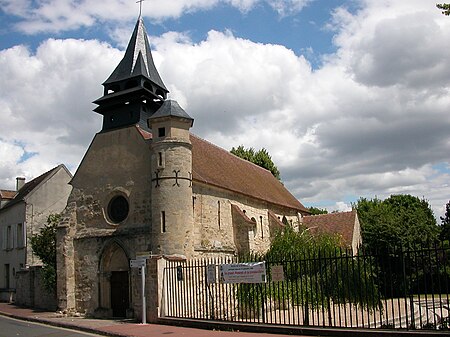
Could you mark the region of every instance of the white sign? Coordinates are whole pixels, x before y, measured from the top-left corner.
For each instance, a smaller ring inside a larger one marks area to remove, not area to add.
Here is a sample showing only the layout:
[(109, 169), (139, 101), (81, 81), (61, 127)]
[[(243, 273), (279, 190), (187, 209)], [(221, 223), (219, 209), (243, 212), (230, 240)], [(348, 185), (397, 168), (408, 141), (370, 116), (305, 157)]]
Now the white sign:
[(224, 264), (220, 265), (220, 281), (223, 283), (266, 283), (266, 273), (265, 262), (253, 262), (250, 263)]
[(133, 260), (130, 260), (130, 267), (133, 268), (138, 268), (145, 267), (146, 263), (146, 259), (137, 259)]
[(275, 282), (284, 281), (284, 272), (283, 265), (273, 265), (275, 266), (271, 266), (271, 278), (272, 282)]
[(216, 265), (210, 264), (211, 265), (207, 265), (207, 283), (209, 284), (216, 283)]
[(149, 251), (145, 251), (141, 252), (136, 252), (136, 259), (143, 259), (150, 258), (152, 255), (153, 254)]

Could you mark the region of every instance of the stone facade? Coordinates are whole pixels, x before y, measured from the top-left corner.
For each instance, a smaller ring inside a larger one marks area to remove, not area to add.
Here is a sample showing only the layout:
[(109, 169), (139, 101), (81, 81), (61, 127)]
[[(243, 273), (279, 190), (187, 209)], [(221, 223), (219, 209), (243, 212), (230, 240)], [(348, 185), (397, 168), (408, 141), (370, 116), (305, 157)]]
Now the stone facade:
[(212, 253), (235, 254), (252, 252), (261, 253), (269, 248), (271, 239), (282, 226), (281, 219), (285, 216), (289, 222), (295, 226), (301, 221), (302, 214), (297, 210), (275, 205), (243, 195), (215, 187), (199, 183), (194, 183), (193, 196), (193, 202), (195, 233), (195, 248), (197, 257)]

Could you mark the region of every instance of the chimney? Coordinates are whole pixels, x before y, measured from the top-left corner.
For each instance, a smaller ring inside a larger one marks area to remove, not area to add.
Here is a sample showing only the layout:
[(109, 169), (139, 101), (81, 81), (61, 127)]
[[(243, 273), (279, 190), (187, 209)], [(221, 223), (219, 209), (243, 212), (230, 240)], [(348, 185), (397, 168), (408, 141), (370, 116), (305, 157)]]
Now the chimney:
[(16, 191), (19, 191), (25, 184), (25, 178), (23, 177), (17, 177), (16, 180)]

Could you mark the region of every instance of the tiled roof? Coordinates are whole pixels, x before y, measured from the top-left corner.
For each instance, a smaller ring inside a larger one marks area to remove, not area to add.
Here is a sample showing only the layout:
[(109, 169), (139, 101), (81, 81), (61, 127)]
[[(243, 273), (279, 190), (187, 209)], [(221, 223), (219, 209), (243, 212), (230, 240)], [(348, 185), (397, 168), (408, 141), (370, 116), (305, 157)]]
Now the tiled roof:
[(318, 233), (339, 234), (347, 246), (352, 244), (354, 228), (357, 214), (356, 210), (351, 211), (347, 212), (334, 213), (318, 215), (307, 216), (303, 217), (303, 223), (306, 227), (311, 229), (313, 233)]
[[(235, 192), (264, 201), (278, 205), (309, 213), (307, 209), (273, 176), (271, 172), (252, 163), (242, 159), (215, 145), (192, 134), (191, 133), (190, 140), (193, 146), (192, 151), (193, 180)], [(152, 134), (136, 127), (146, 141), (152, 138)]]
[(256, 165), (240, 158), (219, 147), (212, 144), (196, 136), (191, 134), (190, 140), (193, 146), (192, 151), (193, 180), (222, 188), (264, 201), (301, 211), (307, 211), (305, 207), (273, 176), (271, 172)]
[(6, 190), (0, 190), (0, 199), (4, 200), (8, 200), (13, 199), (17, 192), (16, 191)]
[(42, 182), (47, 178), (57, 171), (60, 167), (65, 167), (62, 164), (48, 171), (28, 182), (19, 190), (14, 198), (5, 205), (2, 209), (3, 210), (12, 206), (24, 200), (25, 197), (30, 193)]

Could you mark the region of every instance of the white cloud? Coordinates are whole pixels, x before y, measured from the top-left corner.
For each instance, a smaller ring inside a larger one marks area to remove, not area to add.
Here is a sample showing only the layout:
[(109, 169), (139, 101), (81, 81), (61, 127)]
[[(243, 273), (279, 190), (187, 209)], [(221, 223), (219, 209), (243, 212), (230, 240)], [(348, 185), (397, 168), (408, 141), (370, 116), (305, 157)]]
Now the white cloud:
[[(8, 164), (0, 174), (0, 183), (17, 175), (36, 176), (60, 163), (65, 163), (73, 170), (81, 159), (91, 138), (101, 128), (100, 119), (91, 109), (95, 106), (89, 103), (102, 95), (101, 84), (121, 58), (120, 52), (96, 41), (58, 40), (49, 39), (41, 44), (34, 55), (25, 46), (17, 46), (0, 52), (0, 68), (4, 70), (0, 80), (0, 91), (4, 93), (0, 99), (1, 115), (0, 133), (3, 140), (9, 144), (9, 151), (20, 154), (15, 156), (12, 164)], [(22, 161), (21, 157), (24, 152), (37, 154)]]
[[(112, 21), (122, 23), (134, 20), (139, 13), (138, 6), (135, 1), (111, 0), (107, 1), (89, 0), (49, 0), (45, 1), (7, 0), (0, 0), (0, 8), (6, 13), (22, 18), (16, 25), (16, 29), (29, 34), (34, 34), (42, 32), (58, 32), (93, 26), (94, 24)], [(313, 0), (169, 0), (148, 0), (143, 4), (142, 15), (155, 20), (163, 20), (169, 18), (178, 18), (184, 14), (204, 10), (209, 10), (221, 3), (230, 5), (245, 13), (251, 10), (256, 6), (264, 2), (274, 9), (279, 15), (284, 16), (297, 13)]]
[[(343, 9), (336, 11), (333, 22), (337, 52), (326, 57), (323, 67), (314, 71), (305, 58), (282, 46), (256, 43), (236, 36), (229, 32), (210, 31), (205, 40), (195, 44), (184, 33), (172, 32), (153, 38), (155, 62), (170, 93), (195, 120), (193, 132), (227, 149), (242, 144), (256, 148), (266, 147), (279, 167), (286, 185), (306, 206), (326, 202), (328, 209), (348, 209), (349, 199), (361, 197), (386, 197), (393, 193), (410, 193), (430, 200), (436, 213), (440, 214), (449, 198), (450, 175), (448, 171), (436, 169), (435, 164), (448, 162), (450, 147), (450, 114), (450, 88), (448, 68), (444, 69), (444, 62), (449, 59), (450, 21), (438, 12), (433, 5), (417, 0), (409, 2), (364, 0), (359, 11), (353, 14)], [(1, 146), (18, 153), (0, 168), (0, 183), (9, 182), (23, 170), (49, 165), (47, 169), (61, 162), (76, 167), (94, 134), (101, 126), (100, 118), (91, 111), (94, 107), (90, 102), (102, 95), (101, 84), (113, 70), (124, 53), (96, 41), (46, 40), (33, 55), (26, 47), (18, 46), (0, 52), (0, 68), (7, 72), (0, 79), (0, 118)], [(231, 1), (243, 11), (257, 5), (257, 1)], [(17, 166), (24, 151), (37, 154)], [(216, 1), (191, 2), (191, 6), (213, 6)], [(172, 12), (184, 7), (185, 1), (174, 2)], [(129, 37), (131, 30), (126, 34), (117, 30), (117, 35)], [(110, 6), (115, 9), (119, 2), (111, 1)]]

